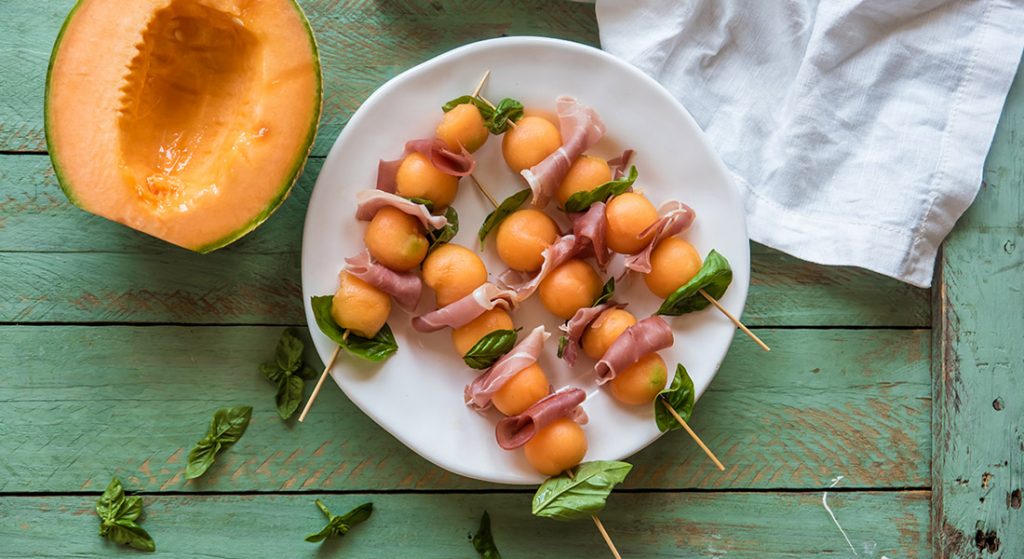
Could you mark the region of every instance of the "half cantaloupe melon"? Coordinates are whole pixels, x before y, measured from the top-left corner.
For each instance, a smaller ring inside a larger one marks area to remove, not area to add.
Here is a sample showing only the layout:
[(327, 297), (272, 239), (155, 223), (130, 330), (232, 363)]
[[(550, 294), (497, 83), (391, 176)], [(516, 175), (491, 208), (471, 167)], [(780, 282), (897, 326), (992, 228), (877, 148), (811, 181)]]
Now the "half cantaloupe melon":
[(294, 0), (79, 0), (68, 17), (53, 49), (46, 88), (45, 117), (47, 145), (59, 182), (70, 201), (83, 209), (197, 252), (208, 252), (229, 244), (258, 226), (285, 200), (309, 155), (319, 120), (322, 98), (321, 72), (315, 40), (307, 20)]

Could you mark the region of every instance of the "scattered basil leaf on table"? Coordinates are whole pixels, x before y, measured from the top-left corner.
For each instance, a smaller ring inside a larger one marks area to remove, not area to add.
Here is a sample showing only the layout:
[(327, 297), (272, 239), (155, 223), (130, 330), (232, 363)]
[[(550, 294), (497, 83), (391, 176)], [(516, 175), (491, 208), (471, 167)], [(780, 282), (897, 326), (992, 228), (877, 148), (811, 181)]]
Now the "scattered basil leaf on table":
[(417, 197), (410, 197), (409, 200), (415, 203), (422, 205), (426, 207), (428, 211), (432, 212), (434, 206), (433, 201), (425, 198)]
[(583, 463), (574, 468), (571, 476), (567, 472), (549, 478), (540, 486), (533, 499), (532, 512), (535, 516), (552, 518), (558, 520), (574, 520), (591, 516), (604, 508), (606, 500), (614, 487), (623, 481), (632, 468), (631, 464), (619, 461), (594, 461)]
[(557, 357), (561, 359), (564, 355), (564, 353), (569, 341), (568, 337), (565, 335), (561, 335), (558, 341)]
[(509, 98), (503, 98), (496, 106), (491, 117), (484, 124), (492, 134), (497, 135), (503, 134), (511, 127), (511, 123), (516, 122), (524, 116), (524, 106), (519, 101)]
[(629, 190), (638, 178), (638, 172), (636, 167), (632, 165), (628, 176), (607, 182), (602, 184), (590, 191), (583, 191), (574, 193), (567, 199), (563, 209), (568, 213), (584, 212), (593, 204), (597, 202), (605, 202), (610, 198), (621, 194)]
[(695, 391), (693, 381), (682, 364), (677, 364), (675, 375), (669, 387), (659, 393), (659, 397), (654, 400), (655, 421), (660, 431), (663, 432), (683, 428), (666, 408), (663, 402), (667, 402), (685, 421), (689, 421), (692, 414), (695, 402)]
[(486, 216), (478, 232), (478, 237), (481, 244), (485, 242), (486, 238), (492, 230), (496, 228), (501, 222), (523, 205), (530, 196), (532, 191), (528, 188), (517, 192), (505, 199), (491, 212)]
[(614, 296), (615, 290), (615, 279), (613, 277), (608, 279), (606, 283), (604, 284), (600, 293), (591, 306), (597, 306), (607, 302)]
[(302, 361), (304, 345), (292, 329), (285, 329), (276, 347), (276, 361), (263, 363), (260, 367), (260, 372), (269, 381), (277, 386), (276, 402), (278, 413), (282, 420), (286, 420), (294, 414), (303, 397), (305, 384), (304, 380), (315, 378), (317, 372)]
[(444, 227), (430, 231), (427, 235), (429, 242), (428, 253), (432, 251), (442, 244), (450, 242), (457, 234), (459, 229), (459, 218), (455, 209), (449, 206), (446, 210), (445, 215), (447, 223)]
[(100, 535), (122, 545), (126, 545), (139, 550), (151, 552), (155, 550), (155, 542), (145, 529), (139, 526), (138, 522), (142, 515), (142, 498), (138, 496), (126, 496), (122, 485), (119, 479), (114, 477), (98, 500), (95, 509), (101, 521), (99, 531)]
[(481, 518), (479, 529), (472, 537), (472, 544), (482, 559), (502, 559), (494, 541), (488, 512), (484, 511)]
[(328, 520), (327, 524), (319, 532), (306, 536), (305, 541), (314, 543), (321, 542), (331, 536), (344, 536), (352, 527), (365, 521), (371, 516), (373, 508), (372, 502), (365, 503), (343, 515), (333, 515), (320, 499), (316, 499), (315, 504)]
[(215, 412), (205, 436), (190, 450), (186, 472), (186, 479), (192, 479), (200, 477), (212, 466), (219, 452), (237, 442), (244, 433), (251, 419), (252, 406), (239, 406), (237, 407), (220, 409)]
[(717, 251), (712, 250), (705, 259), (698, 273), (688, 282), (677, 289), (666, 298), (656, 313), (660, 315), (675, 316), (701, 310), (706, 308), (711, 304), (699, 293), (702, 289), (717, 300), (723, 296), (731, 283), (733, 275), (728, 261)]
[(375, 362), (383, 361), (397, 351), (398, 345), (390, 328), (386, 323), (373, 338), (366, 338), (350, 333), (346, 339), (343, 329), (335, 323), (331, 313), (333, 295), (311, 297), (311, 305), (316, 323), (323, 333), (348, 352), (359, 357)]
[(493, 365), (496, 361), (511, 350), (514, 346), (517, 340), (518, 329), (514, 330), (498, 330), (490, 332), (475, 343), (463, 357), (464, 361), (469, 367), (480, 370), (486, 369)]

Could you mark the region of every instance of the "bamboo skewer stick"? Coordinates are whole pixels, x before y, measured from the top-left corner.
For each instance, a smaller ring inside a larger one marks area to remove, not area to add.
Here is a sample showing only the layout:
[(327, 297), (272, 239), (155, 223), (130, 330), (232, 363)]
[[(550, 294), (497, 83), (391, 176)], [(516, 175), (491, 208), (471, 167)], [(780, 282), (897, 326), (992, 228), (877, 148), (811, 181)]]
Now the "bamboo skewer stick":
[(616, 559), (622, 559), (622, 558), (608, 533), (597, 515), (592, 515), (591, 518), (592, 518), (600, 533), (615, 558)]
[[(342, 348), (339, 344), (335, 349), (328, 361), (301, 413), (298, 419), (299, 422), (304, 422), (305, 419), (320, 391)], [(349, 333), (347, 329), (343, 335), (343, 340), (347, 340)]]
[(498, 204), (491, 194), (485, 189), (474, 175), (470, 174), (469, 176), (475, 185), (478, 190), (485, 196), (494, 208), (497, 208)]
[[(496, 108), (494, 104), (480, 94), (480, 92), (489, 78), (491, 71), (488, 69), (483, 76), (471, 96), (478, 98), (488, 105), (492, 109)], [(510, 119), (508, 124), (514, 128), (518, 125)]]
[(663, 396), (659, 396), (660, 401), (669, 412), (705, 453), (714, 463), (720, 471), (724, 471), (725, 467), (719, 460), (715, 454), (710, 450), (696, 433), (692, 429), (688, 424), (669, 403)]
[(765, 351), (771, 351), (771, 348), (767, 345), (756, 335), (751, 331), (737, 318), (726, 309), (713, 297), (703, 289), (699, 290), (699, 292), (703, 297), (713, 305), (721, 312), (738, 328), (748, 336), (755, 342)]

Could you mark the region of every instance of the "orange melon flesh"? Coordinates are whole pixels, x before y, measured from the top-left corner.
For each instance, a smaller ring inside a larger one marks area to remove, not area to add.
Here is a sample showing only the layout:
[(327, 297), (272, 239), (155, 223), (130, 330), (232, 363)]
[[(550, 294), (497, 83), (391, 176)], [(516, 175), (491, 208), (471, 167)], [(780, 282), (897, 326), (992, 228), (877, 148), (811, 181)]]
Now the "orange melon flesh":
[(314, 139), (321, 108), (321, 75), (315, 40), (301, 9), (291, 0), (80, 0), (66, 21), (51, 58), (45, 106), (48, 147), (59, 181), (69, 199), (85, 210), (194, 251), (207, 252), (230, 243), (258, 226), (283, 202), (302, 169)]

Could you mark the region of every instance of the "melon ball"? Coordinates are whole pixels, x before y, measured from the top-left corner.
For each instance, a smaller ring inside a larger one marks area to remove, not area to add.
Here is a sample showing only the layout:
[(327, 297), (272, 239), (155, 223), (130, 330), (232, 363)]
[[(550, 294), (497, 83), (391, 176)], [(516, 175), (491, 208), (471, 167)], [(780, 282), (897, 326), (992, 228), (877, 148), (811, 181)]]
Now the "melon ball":
[(612, 180), (612, 172), (606, 160), (602, 158), (584, 154), (577, 159), (569, 169), (565, 177), (556, 190), (556, 196), (560, 203), (564, 206), (569, 197), (578, 192), (584, 192), (592, 190), (603, 184)]
[(533, 272), (539, 270), (543, 262), (542, 251), (556, 241), (559, 235), (558, 227), (550, 217), (541, 211), (532, 208), (519, 210), (513, 213), (500, 223), (496, 236), (496, 246), (499, 257), (509, 267), (515, 270), (526, 272)]
[(408, 198), (419, 198), (430, 200), (433, 204), (435, 211), (445, 208), (452, 203), (456, 196), (458, 189), (458, 177), (446, 174), (435, 167), (430, 161), (428, 157), (418, 152), (408, 154), (399, 166), (396, 177), (396, 194)]
[(342, 272), (339, 277), (340, 285), (332, 300), (331, 315), (338, 326), (360, 336), (367, 338), (373, 338), (386, 322), (391, 310), (391, 301), (389, 296), (380, 290), (347, 272)]
[(502, 414), (510, 416), (519, 414), (541, 399), (548, 395), (550, 388), (550, 384), (543, 370), (538, 364), (535, 363), (517, 373), (502, 386), (492, 397), (493, 404)]
[(664, 298), (689, 281), (698, 273), (702, 264), (701, 258), (698, 252), (689, 242), (677, 237), (671, 237), (660, 241), (651, 254), (651, 271), (644, 275), (645, 282), (650, 291), (659, 297)]
[(642, 357), (635, 363), (618, 372), (615, 378), (608, 383), (611, 394), (620, 402), (631, 405), (650, 404), (666, 386), (667, 378), (667, 366), (664, 360), (656, 353), (651, 353)]
[(516, 173), (534, 166), (562, 146), (562, 140), (558, 128), (550, 122), (542, 118), (534, 116), (526, 116), (516, 122), (516, 126), (512, 127), (504, 134), (502, 146), (503, 155), (508, 166)]
[(523, 113), (523, 117), (533, 117), (540, 118), (549, 122), (556, 127), (560, 126), (559, 119), (555, 111), (534, 107), (525, 107)]
[(383, 207), (374, 215), (364, 234), (364, 242), (371, 255), (386, 267), (399, 272), (405, 272), (419, 265), (427, 254), (429, 243), (423, 231), (422, 225), (418, 219), (393, 207)]
[(487, 269), (478, 255), (466, 247), (451, 243), (447, 243), (439, 246), (428, 255), (423, 264), (422, 272), (424, 283), (435, 292), (436, 303), (438, 307), (443, 307), (468, 295), (487, 281)]
[(641, 237), (641, 232), (657, 221), (659, 216), (655, 207), (643, 194), (628, 192), (615, 197), (606, 206), (607, 230), (606, 242), (611, 250), (623, 254), (635, 254), (641, 251), (648, 243), (653, 232)]
[(575, 422), (567, 418), (560, 418), (537, 432), (531, 440), (524, 445), (524, 453), (527, 460), (540, 474), (551, 476), (556, 475), (576, 466), (583, 460), (588, 448), (586, 436), (582, 428)]
[(580, 259), (574, 259), (566, 262), (553, 270), (540, 283), (538, 289), (541, 301), (545, 308), (557, 317), (567, 320), (573, 316), (579, 308), (589, 307), (600, 294), (602, 287), (602, 279), (590, 264)]
[(636, 317), (624, 309), (608, 309), (596, 318), (585, 331), (582, 337), (582, 346), (585, 354), (592, 359), (597, 360), (601, 359), (611, 345), (627, 329), (637, 323)]
[(469, 103), (465, 103), (457, 106), (445, 114), (436, 129), (436, 136), (443, 141), (452, 151), (459, 152), (460, 146), (473, 153), (486, 142), (490, 133), (484, 125), (484, 119), (477, 107)]
[(482, 338), (488, 334), (497, 330), (513, 330), (514, 326), (511, 316), (505, 311), (500, 308), (495, 308), (485, 312), (469, 323), (457, 329), (453, 329), (451, 335), (453, 343), (459, 355), (463, 356)]

